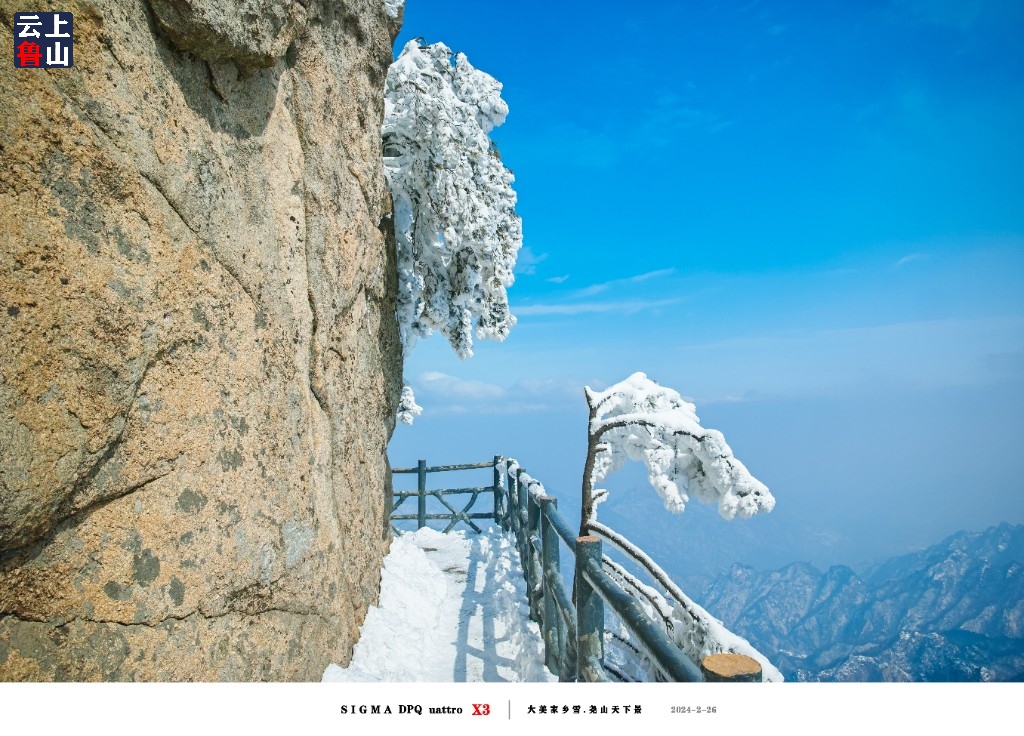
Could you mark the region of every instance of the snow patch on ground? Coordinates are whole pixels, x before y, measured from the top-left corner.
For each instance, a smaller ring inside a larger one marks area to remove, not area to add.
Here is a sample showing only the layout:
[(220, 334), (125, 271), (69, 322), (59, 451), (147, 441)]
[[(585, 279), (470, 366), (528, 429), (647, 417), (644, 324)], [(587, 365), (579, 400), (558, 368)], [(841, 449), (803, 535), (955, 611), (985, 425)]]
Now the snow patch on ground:
[(383, 568), (379, 606), (370, 608), (348, 668), (330, 664), (323, 674), (323, 682), (476, 682), (557, 681), (543, 664), (543, 644), (537, 624), (529, 620), (524, 580), (513, 538), (492, 527), (479, 535), (462, 532), (441, 533), (428, 528), (395, 537)]

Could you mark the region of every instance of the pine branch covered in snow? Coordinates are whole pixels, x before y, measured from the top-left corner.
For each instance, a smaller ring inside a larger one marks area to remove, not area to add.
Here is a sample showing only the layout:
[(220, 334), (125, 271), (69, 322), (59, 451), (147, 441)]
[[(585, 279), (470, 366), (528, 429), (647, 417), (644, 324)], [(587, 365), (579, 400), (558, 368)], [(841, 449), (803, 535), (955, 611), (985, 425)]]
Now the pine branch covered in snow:
[(411, 387), (403, 386), (399, 404), (397, 411), (397, 420), (407, 425), (411, 425), (415, 417), (421, 414), (422, 408), (416, 403), (414, 393)]
[(659, 566), (636, 545), (597, 521), (596, 506), (607, 497), (607, 491), (596, 486), (628, 460), (642, 461), (648, 469), (648, 479), (670, 512), (681, 513), (693, 494), (702, 503), (717, 503), (720, 515), (727, 519), (770, 511), (776, 502), (768, 489), (737, 460), (720, 432), (702, 427), (692, 405), (673, 390), (656, 384), (641, 373), (637, 373), (602, 392), (584, 389), (590, 411), (588, 451), (584, 472), (580, 536), (594, 532), (637, 561), (676, 602), (672, 604), (617, 565), (605, 565), (611, 575), (635, 596), (685, 654), (697, 663), (708, 655), (726, 652), (745, 654), (761, 662), (764, 681), (781, 681), (782, 676), (767, 659), (683, 594)]
[(703, 503), (717, 503), (720, 515), (727, 520), (739, 516), (745, 518), (773, 509), (775, 500), (765, 485), (756, 479), (734, 455), (720, 432), (701, 427), (694, 406), (672, 389), (660, 386), (641, 373), (637, 373), (602, 392), (585, 389), (590, 412), (588, 453), (583, 480), (583, 515), (580, 534), (585, 534), (587, 523), (596, 520), (596, 505), (606, 498), (607, 490), (596, 488), (610, 473), (622, 467), (627, 459), (643, 461), (648, 470), (648, 479), (670, 512), (681, 513), (692, 495)]
[(418, 337), (426, 337), (436, 331), (444, 335), (460, 358), (473, 355), (473, 338), (503, 340), (516, 321), (509, 309), (506, 290), (513, 282), (513, 269), (522, 238), (520, 217), (515, 213), (516, 195), (511, 186), (513, 179), (487, 134), (504, 121), (508, 108), (500, 96), (501, 86), (494, 78), (474, 68), (463, 54), (455, 54), (442, 43), (425, 46), (411, 40), (388, 70), (385, 91), (385, 117), (382, 129), (385, 169), (394, 201), (399, 275), (398, 316), (403, 345), (407, 354)]

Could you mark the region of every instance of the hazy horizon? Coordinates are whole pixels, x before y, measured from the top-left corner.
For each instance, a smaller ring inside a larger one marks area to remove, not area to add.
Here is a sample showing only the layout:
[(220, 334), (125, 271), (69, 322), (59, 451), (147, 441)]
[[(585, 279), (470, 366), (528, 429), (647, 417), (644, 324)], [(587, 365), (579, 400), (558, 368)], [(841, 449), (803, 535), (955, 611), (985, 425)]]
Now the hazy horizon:
[[(443, 42), (503, 83), (511, 114), (494, 136), (515, 176), (525, 240), (509, 302), (519, 322), (504, 344), (479, 343), (474, 358), (461, 363), (439, 336), (418, 343), (404, 370), (425, 412), (412, 427), (398, 426), (388, 451), (393, 463), (480, 461), (496, 453), (514, 455), (560, 497), (576, 499), (582, 470), (586, 425), (583, 385), (604, 388), (637, 370), (693, 399), (704, 425), (722, 430), (738, 458), (771, 489), (779, 504), (768, 518), (730, 522), (766, 534), (756, 558), (767, 561), (804, 550), (813, 536), (819, 558), (851, 565), (928, 546), (961, 529), (979, 531), (1001, 522), (1024, 523), (1024, 488), (1018, 471), (1024, 411), (1024, 211), (1019, 171), (1024, 171), (1024, 61), (1017, 42), (1024, 27), (1024, 9), (1013, 3), (936, 4), (904, 0), (795, 7), (777, 2), (690, 4), (530, 3), (508, 6), (422, 0), (408, 5), (396, 52), (411, 37)], [(608, 479), (614, 495), (643, 481), (637, 472)], [(677, 520), (681, 536), (702, 517), (688, 511)]]

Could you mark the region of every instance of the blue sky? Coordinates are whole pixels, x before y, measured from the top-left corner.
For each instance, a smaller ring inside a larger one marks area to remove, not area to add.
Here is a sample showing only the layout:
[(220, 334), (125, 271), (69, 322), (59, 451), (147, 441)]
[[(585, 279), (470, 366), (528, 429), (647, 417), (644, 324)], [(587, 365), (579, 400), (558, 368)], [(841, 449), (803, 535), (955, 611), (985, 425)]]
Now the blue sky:
[[(604, 387), (638, 370), (694, 400), (705, 424), (722, 430), (740, 459), (772, 489), (778, 501), (772, 524), (819, 531), (835, 542), (818, 560), (854, 562), (927, 544), (959, 528), (978, 529), (1003, 520), (1024, 523), (1024, 485), (1019, 470), (1024, 430), (1024, 214), (1024, 7), (1018, 2), (961, 2), (483, 3), (408, 0), (400, 46), (414, 36), (445, 43), (502, 82), (511, 114), (494, 136), (515, 177), (525, 242), (510, 300), (519, 323), (504, 344), (478, 344), (476, 357), (463, 363), (438, 336), (418, 343), (405, 370), (426, 412), (413, 427), (398, 427), (389, 449), (394, 463), (473, 461), (497, 453), (514, 455), (560, 495), (576, 494), (582, 467), (586, 413), (581, 386)], [(619, 482), (625, 495), (641, 480), (627, 474)]]

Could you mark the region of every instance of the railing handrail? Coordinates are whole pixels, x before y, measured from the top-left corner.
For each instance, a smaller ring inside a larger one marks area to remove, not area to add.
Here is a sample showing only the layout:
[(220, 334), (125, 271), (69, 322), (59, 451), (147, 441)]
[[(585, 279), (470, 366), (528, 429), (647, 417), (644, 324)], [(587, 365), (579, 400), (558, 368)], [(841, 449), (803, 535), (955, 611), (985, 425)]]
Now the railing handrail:
[(630, 632), (636, 636), (663, 674), (671, 681), (684, 682), (696, 682), (703, 681), (703, 677), (698, 666), (670, 642), (661, 630), (640, 607), (635, 598), (614, 582), (604, 570), (601, 564), (592, 560), (587, 560), (582, 567), (583, 575), (605, 602), (612, 606)]
[(655, 562), (641, 549), (624, 537), (605, 525), (592, 520), (587, 527), (625, 554), (632, 558), (634, 562), (644, 568), (651, 578), (663, 586), (666, 592), (678, 603), (685, 604), (689, 599), (661, 567)]
[(575, 530), (571, 528), (563, 516), (554, 509), (547, 513), (553, 528), (561, 539), (572, 552), (575, 556), (577, 535)]
[[(604, 666), (604, 604), (610, 605), (665, 679), (672, 681), (702, 681), (701, 669), (670, 640), (663, 629), (644, 611), (637, 599), (602, 568), (601, 537), (577, 537), (576, 531), (557, 510), (557, 500), (547, 495), (542, 484), (528, 475), (516, 461), (496, 455), (491, 462), (429, 466), (421, 459), (415, 468), (394, 468), (393, 473), (418, 473), (417, 491), (394, 491), (393, 496), (399, 499), (390, 516), (392, 520), (417, 520), (420, 528), (429, 520), (449, 519), (448, 531), (461, 521), (480, 531), (471, 519), (493, 518), (504, 530), (515, 533), (524, 575), (527, 581), (530, 617), (540, 624), (545, 644), (545, 662), (562, 680), (608, 681)], [(426, 489), (426, 473), (494, 468), (494, 484), (470, 488)], [(559, 570), (559, 541), (567, 546), (575, 560), (574, 592), (571, 598)], [(494, 492), (494, 513), (469, 513), (479, 493)], [(418, 498), (418, 514), (395, 514), (394, 509), (411, 496)], [(426, 498), (432, 495), (452, 512), (448, 514), (426, 514)], [(445, 501), (444, 496), (473, 493), (468, 505), (459, 511)]]
[[(431, 495), (435, 494), (446, 495), (457, 495), (462, 494), (487, 492), (493, 490), (494, 486), (481, 486), (475, 487), (444, 489), (432, 489), (425, 492)], [(407, 497), (419, 495), (420, 491), (393, 491), (393, 495), (397, 497)]]
[[(424, 467), (424, 472), (430, 473), (439, 472), (446, 472), (473, 469), (479, 469), (490, 468), (494, 466), (494, 461), (489, 462), (451, 465), (432, 466)], [(391, 473), (415, 473), (419, 472), (419, 467), (413, 467), (409, 468), (392, 468)]]

